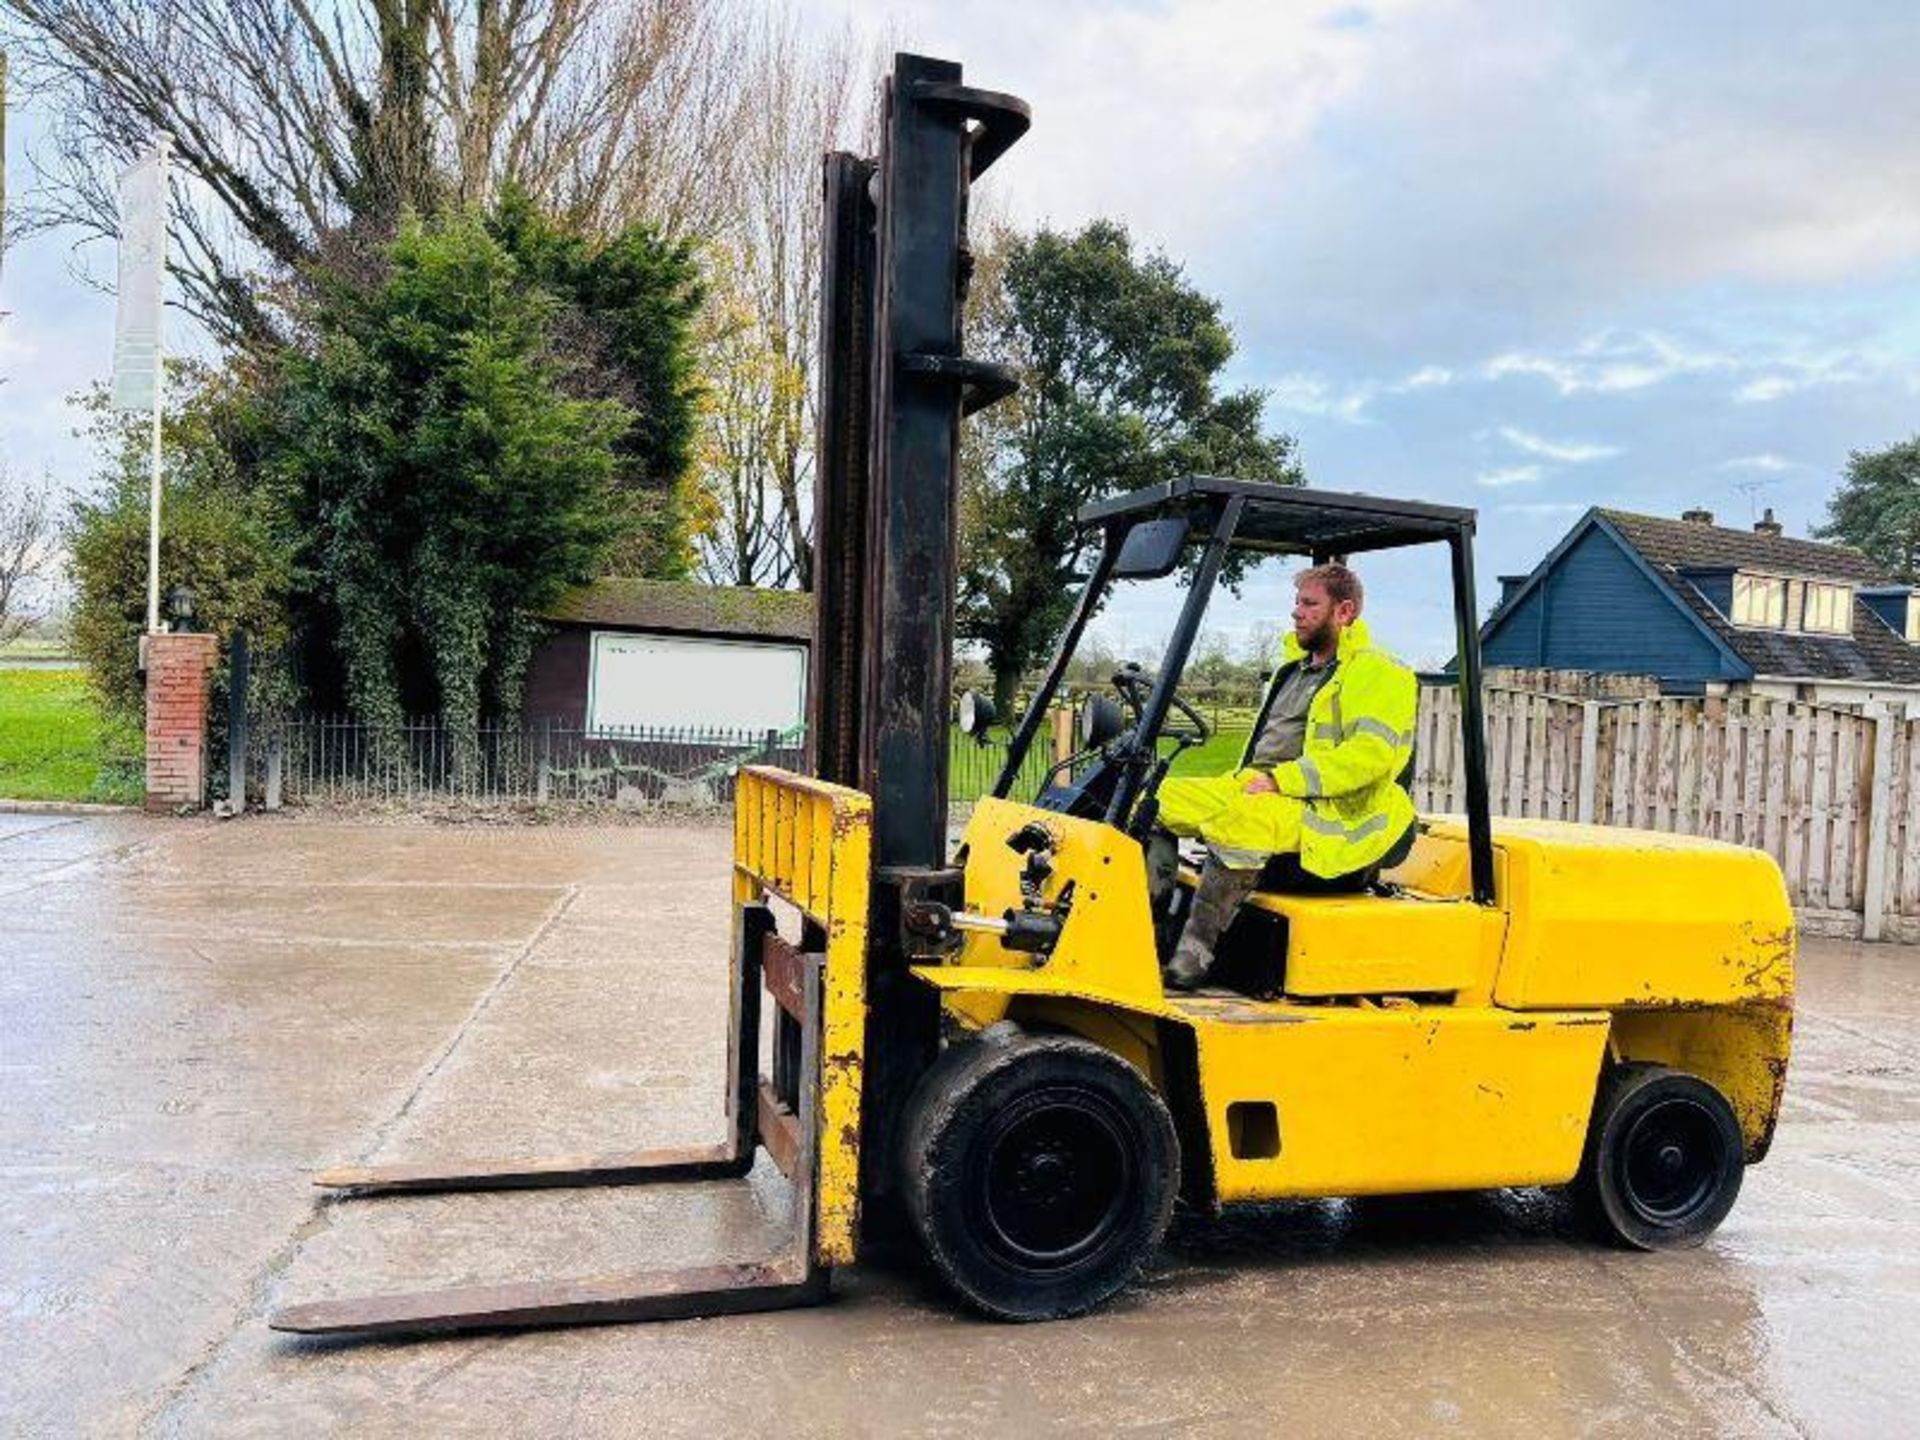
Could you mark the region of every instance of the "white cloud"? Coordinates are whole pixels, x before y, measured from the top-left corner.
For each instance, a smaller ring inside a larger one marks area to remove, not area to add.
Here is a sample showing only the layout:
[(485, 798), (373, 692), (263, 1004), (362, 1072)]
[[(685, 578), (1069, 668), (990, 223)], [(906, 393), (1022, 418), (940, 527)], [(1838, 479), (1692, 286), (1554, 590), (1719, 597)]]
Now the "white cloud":
[[(1920, 256), (1920, 181), (1905, 141), (1920, 123), (1920, 92), (1904, 82), (1920, 33), (1920, 15), (1908, 0), (1867, 0), (1836, 9), (1760, 1), (1742, 8), (1738, 28), (1712, 23), (1679, 6), (1622, 7), (1596, 0), (1540, 5), (1521, 0), (1435, 1), (1382, 26), (1373, 82), (1389, 87), (1343, 107), (1343, 120), (1367, 142), (1338, 158), (1349, 187), (1334, 232), (1358, 235), (1361, 210), (1378, 222), (1352, 256), (1357, 264), (1419, 236), (1406, 280), (1418, 287), (1433, 264), (1505, 280), (1497, 295), (1565, 302), (1642, 286), (1681, 287), (1734, 279), (1793, 284), (1846, 283), (1872, 271), (1884, 274)], [(1863, 93), (1886, 97), (1887, 111), (1854, 102)], [(1367, 184), (1365, 172), (1391, 174), (1395, 185)]]
[(1293, 373), (1279, 378), (1267, 387), (1268, 398), (1276, 409), (1302, 415), (1333, 419), (1352, 424), (1366, 423), (1365, 410), (1377, 388), (1369, 383), (1348, 387), (1340, 387), (1319, 377), (1303, 373)]
[[(1310, 344), (1443, 356), (1446, 343), (1488, 351), (1490, 338), (1613, 312), (1640, 293), (1728, 283), (1846, 285), (1920, 260), (1920, 178), (1908, 139), (1920, 126), (1920, 88), (1906, 83), (1920, 28), (1912, 0), (1865, 0), (1835, 8), (1756, 0), (1731, 28), (1679, 6), (1620, 6), (1601, 0), (1379, 0), (1358, 11), (1335, 0), (969, 0), (852, 0), (819, 8), (824, 29), (849, 9), (869, 33), (893, 28), (908, 49), (965, 58), (968, 81), (1025, 95), (1035, 106), (1035, 126), (992, 179), (1021, 221), (1118, 214), (1187, 261), (1229, 304), (1245, 335), (1304, 336)], [(1632, 363), (1605, 377), (1616, 388), (1646, 384)]]
[(1533, 483), (1539, 480), (1543, 472), (1542, 467), (1536, 464), (1530, 464), (1497, 468), (1481, 472), (1475, 476), (1476, 484), (1491, 488), (1502, 488), (1517, 485)]
[(1718, 468), (1724, 470), (1748, 470), (1776, 474), (1799, 468), (1799, 464), (1773, 452), (1731, 458), (1721, 463)]
[(1143, 236), (1169, 244), (1183, 259), (1217, 246), (1227, 216), (1245, 205), (1264, 213), (1284, 188), (1283, 175), (1312, 149), (1331, 114), (1369, 94), (1383, 48), (1379, 25), (1430, 0), (1370, 0), (1363, 13), (1335, 2), (1274, 4), (1269, 0), (1178, 0), (1174, 3), (1117, 4), (1112, 0), (968, 0), (850, 0), (846, 8), (819, 6), (821, 28), (830, 30), (848, 10), (867, 33), (891, 33), (903, 49), (964, 60), (967, 82), (1022, 95), (1034, 104), (1036, 124), (992, 179), (1018, 220), (1073, 225), (1101, 213), (1123, 217)]
[(1563, 397), (1588, 392), (1611, 394), (1644, 389), (1683, 375), (1730, 368), (1738, 363), (1731, 355), (1682, 344), (1657, 332), (1644, 331), (1624, 334), (1604, 332), (1584, 340), (1568, 351), (1558, 354), (1512, 350), (1496, 355), (1480, 368), (1485, 379), (1496, 380), (1513, 375), (1541, 377), (1551, 382)]
[(1736, 388), (1732, 397), (1743, 404), (1768, 403), (1798, 392), (1818, 387), (1863, 383), (1903, 369), (1912, 372), (1911, 361), (1904, 365), (1874, 353), (1842, 351), (1805, 355), (1786, 354), (1765, 362), (1764, 373)]
[[(1561, 397), (1622, 394), (1647, 390), (1687, 377), (1721, 373), (1736, 382), (1730, 396), (1741, 403), (1764, 403), (1815, 387), (1873, 383), (1905, 376), (1911, 381), (1916, 373), (1913, 361), (1866, 345), (1813, 351), (1791, 338), (1772, 341), (1748, 338), (1740, 342), (1684, 341), (1654, 330), (1600, 332), (1567, 348), (1510, 349), (1497, 354), (1478, 367), (1478, 377), (1492, 383), (1516, 376), (1544, 378)], [(1555, 459), (1572, 460), (1574, 456), (1531, 450)], [(1507, 437), (1523, 449), (1531, 448), (1511, 435)]]
[(1786, 376), (1773, 375), (1761, 377), (1740, 387), (1734, 392), (1734, 398), (1743, 402), (1762, 403), (1778, 399), (1800, 387), (1798, 382)]
[(1616, 456), (1622, 453), (1622, 447), (1574, 440), (1555, 441), (1509, 426), (1502, 426), (1497, 433), (1512, 446), (1526, 453), (1565, 463), (1584, 463)]
[(1425, 365), (1396, 381), (1365, 380), (1343, 384), (1306, 372), (1292, 372), (1269, 384), (1268, 397), (1276, 410), (1353, 424), (1372, 424), (1369, 408), (1379, 396), (1395, 396), (1447, 387), (1462, 378), (1457, 371), (1442, 366)]

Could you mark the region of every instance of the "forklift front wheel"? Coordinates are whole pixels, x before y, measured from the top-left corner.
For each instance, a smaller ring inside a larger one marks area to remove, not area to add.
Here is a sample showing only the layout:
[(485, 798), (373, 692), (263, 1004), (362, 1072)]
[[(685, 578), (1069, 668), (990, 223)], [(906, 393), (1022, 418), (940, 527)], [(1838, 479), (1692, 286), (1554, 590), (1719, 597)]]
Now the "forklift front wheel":
[(1699, 1245), (1726, 1218), (1738, 1194), (1745, 1169), (1743, 1136), (1732, 1107), (1717, 1088), (1697, 1077), (1650, 1063), (1617, 1066), (1602, 1083), (1576, 1188), (1578, 1199), (1603, 1236), (1626, 1247), (1644, 1250), (1676, 1249)]
[(1169, 1110), (1132, 1065), (1096, 1045), (1068, 1035), (1023, 1033), (1008, 1025), (977, 1041), (950, 1047), (922, 1081), (911, 1104), (903, 1145), (904, 1190), (915, 1227), (937, 1271), (962, 1298), (989, 1315), (1014, 1322), (1061, 1318), (1094, 1309), (1125, 1287), (1163, 1239), (1178, 1187), (1178, 1146)]

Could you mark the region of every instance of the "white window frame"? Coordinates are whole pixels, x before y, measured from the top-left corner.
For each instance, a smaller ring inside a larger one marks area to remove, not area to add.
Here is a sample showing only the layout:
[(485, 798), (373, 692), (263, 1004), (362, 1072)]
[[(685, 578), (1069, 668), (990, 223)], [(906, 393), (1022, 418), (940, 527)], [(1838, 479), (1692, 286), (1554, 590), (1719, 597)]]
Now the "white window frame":
[(1739, 627), (1842, 637), (1851, 635), (1854, 587), (1843, 582), (1742, 571), (1734, 573), (1729, 619)]
[[(1750, 628), (1785, 629), (1786, 581), (1780, 577), (1748, 572), (1736, 572), (1733, 582), (1732, 623)], [(1765, 604), (1765, 612), (1757, 619), (1755, 612), (1762, 600)]]
[[(1808, 581), (1806, 589), (1806, 613), (1803, 627), (1808, 633), (1844, 636), (1852, 633), (1853, 588), (1836, 582)], [(1816, 621), (1816, 610), (1825, 612)]]

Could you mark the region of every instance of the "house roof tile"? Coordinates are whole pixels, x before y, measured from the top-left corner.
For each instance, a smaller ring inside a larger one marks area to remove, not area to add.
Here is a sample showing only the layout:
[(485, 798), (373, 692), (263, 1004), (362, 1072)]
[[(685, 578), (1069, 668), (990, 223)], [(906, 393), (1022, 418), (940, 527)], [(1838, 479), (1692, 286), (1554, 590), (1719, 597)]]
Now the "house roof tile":
[(1689, 570), (1736, 569), (1843, 582), (1858, 587), (1893, 583), (1890, 576), (1863, 553), (1851, 547), (1601, 508), (1598, 512), (1669, 584), (1701, 620), (1759, 675), (1920, 685), (1920, 648), (1897, 636), (1856, 594), (1851, 635), (1826, 636), (1734, 626), (1682, 573)]

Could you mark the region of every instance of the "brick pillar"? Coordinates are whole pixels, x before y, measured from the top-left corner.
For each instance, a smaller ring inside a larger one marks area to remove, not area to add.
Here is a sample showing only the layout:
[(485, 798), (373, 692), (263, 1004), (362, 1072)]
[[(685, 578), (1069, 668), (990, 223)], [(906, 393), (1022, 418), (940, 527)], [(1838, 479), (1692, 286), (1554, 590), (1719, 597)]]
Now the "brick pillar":
[(217, 638), (212, 634), (170, 633), (146, 636), (146, 809), (162, 813), (184, 806), (205, 806), (207, 735), (210, 679), (217, 657)]

